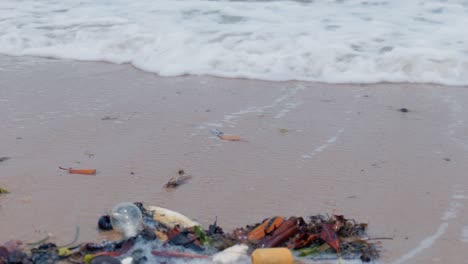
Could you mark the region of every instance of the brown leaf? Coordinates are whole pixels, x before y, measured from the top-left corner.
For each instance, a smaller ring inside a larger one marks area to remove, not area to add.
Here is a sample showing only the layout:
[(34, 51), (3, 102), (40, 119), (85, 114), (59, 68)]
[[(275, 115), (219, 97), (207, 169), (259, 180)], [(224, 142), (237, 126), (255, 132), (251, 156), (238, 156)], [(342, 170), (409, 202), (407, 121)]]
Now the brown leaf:
[(322, 230), (320, 234), (320, 238), (323, 240), (338, 252), (339, 252), (339, 248), (340, 242), (338, 237), (333, 227), (334, 225), (335, 224), (325, 223), (322, 226)]
[(319, 235), (317, 234), (301, 233), (294, 241), (293, 248), (296, 249), (298, 249), (306, 247), (310, 245), (313, 241), (319, 237)]

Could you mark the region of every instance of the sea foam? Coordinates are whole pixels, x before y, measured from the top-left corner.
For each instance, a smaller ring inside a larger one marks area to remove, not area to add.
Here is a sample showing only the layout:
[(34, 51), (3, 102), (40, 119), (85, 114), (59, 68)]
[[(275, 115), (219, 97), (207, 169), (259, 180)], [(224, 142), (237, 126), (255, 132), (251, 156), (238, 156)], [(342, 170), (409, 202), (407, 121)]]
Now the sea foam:
[(165, 76), (175, 76), (185, 74), (203, 74), (227, 77), (242, 77), (277, 81), (286, 80), (300, 80), (336, 83), (409, 82), (425, 82), (458, 85), (468, 85), (468, 0), (448, 0), (444, 1), (428, 0), (381, 0), (265, 1), (137, 0), (41, 0), (1, 0), (0, 5), (0, 53), (11, 55), (28, 55), (119, 63), (130, 63), (138, 68)]

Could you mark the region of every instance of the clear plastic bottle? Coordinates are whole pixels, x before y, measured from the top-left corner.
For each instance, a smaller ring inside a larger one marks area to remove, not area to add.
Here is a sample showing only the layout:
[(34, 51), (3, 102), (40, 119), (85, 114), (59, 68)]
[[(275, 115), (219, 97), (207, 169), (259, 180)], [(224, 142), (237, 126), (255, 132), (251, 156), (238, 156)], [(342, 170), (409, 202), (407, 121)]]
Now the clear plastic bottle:
[(142, 215), (140, 209), (132, 203), (126, 202), (125, 203), (121, 203), (115, 206), (112, 210), (110, 216), (111, 223), (114, 230), (122, 232), (126, 238), (136, 236), (141, 228), (142, 224)]

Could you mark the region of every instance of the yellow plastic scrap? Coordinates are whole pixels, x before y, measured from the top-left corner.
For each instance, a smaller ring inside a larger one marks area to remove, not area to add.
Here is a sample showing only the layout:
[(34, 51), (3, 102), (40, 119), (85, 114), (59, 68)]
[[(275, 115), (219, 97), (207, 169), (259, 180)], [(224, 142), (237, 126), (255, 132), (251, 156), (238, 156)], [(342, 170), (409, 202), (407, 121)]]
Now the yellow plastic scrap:
[(71, 251), (66, 247), (62, 247), (58, 249), (58, 256), (63, 257), (67, 257), (71, 255)]
[(90, 264), (91, 260), (96, 256), (93, 254), (87, 254), (85, 255), (83, 260), (85, 264)]

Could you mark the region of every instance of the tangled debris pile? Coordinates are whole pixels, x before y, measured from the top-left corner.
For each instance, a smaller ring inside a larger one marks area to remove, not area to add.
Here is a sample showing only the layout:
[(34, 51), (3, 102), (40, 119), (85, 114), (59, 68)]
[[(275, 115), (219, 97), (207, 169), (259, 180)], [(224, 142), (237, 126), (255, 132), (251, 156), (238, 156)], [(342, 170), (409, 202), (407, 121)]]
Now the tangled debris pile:
[[(249, 256), (252, 255), (252, 262), (257, 264), (266, 263), (254, 259), (254, 255), (263, 248), (281, 248), (289, 254), (292, 264), (293, 254), (298, 259), (316, 260), (321, 259), (360, 259), (366, 263), (379, 258), (379, 242), (373, 242), (366, 235), (367, 224), (357, 223), (340, 215), (329, 217), (319, 215), (310, 217), (306, 220), (300, 217), (270, 217), (259, 223), (236, 229), (228, 234), (215, 222), (204, 229), (196, 222), (178, 213), (164, 208), (144, 205), (140, 203), (124, 203), (115, 207), (110, 214), (102, 216), (98, 222), (99, 229), (103, 231), (115, 230), (121, 232), (125, 238), (119, 241), (104, 241), (100, 243), (77, 243), (79, 236), (79, 228), (73, 242), (61, 247), (46, 241), (25, 245), (19, 241), (9, 241), (0, 247), (0, 264), (9, 263), (87, 263), (92, 264), (101, 263), (171, 263), (181, 258), (190, 263), (191, 260), (204, 261), (211, 263), (238, 263), (242, 260), (249, 262)], [(233, 249), (241, 250), (233, 255)], [(275, 254), (273, 249), (267, 254)]]

